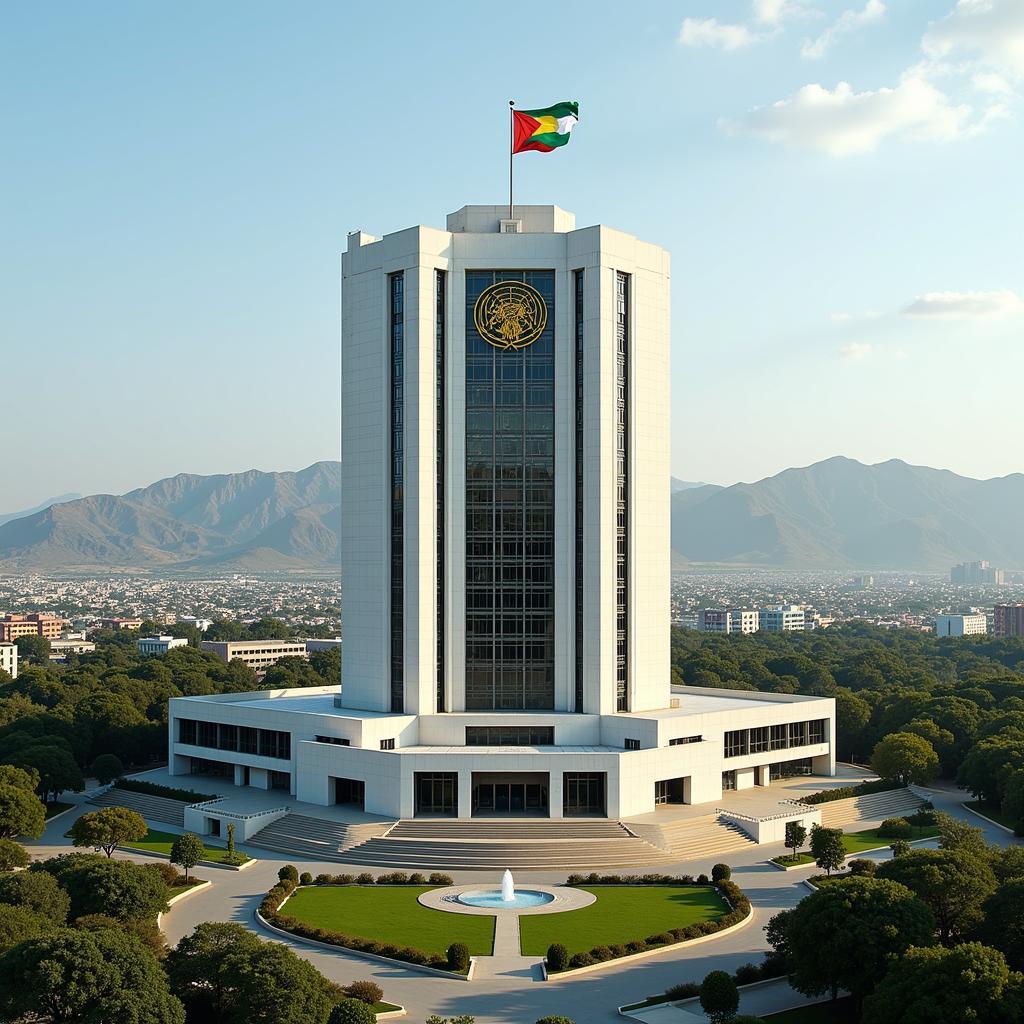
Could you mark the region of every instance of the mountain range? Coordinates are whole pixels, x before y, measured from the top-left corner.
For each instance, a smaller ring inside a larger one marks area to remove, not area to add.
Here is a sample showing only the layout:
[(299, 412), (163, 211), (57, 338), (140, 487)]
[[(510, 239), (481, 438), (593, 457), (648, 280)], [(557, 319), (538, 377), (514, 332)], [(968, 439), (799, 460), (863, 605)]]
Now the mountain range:
[[(956, 562), (981, 558), (1011, 568), (1024, 566), (1024, 473), (982, 481), (894, 460), (871, 466), (839, 456), (807, 467), (788, 470), (757, 482), (723, 486), (671, 480), (672, 554), (674, 565), (721, 565), (812, 569), (875, 569), (944, 570)], [(248, 472), (207, 476), (180, 474), (122, 495), (97, 495), (58, 502), (0, 522), (0, 568), (81, 571), (147, 569), (331, 570), (339, 567), (341, 463), (326, 461), (297, 472)]]

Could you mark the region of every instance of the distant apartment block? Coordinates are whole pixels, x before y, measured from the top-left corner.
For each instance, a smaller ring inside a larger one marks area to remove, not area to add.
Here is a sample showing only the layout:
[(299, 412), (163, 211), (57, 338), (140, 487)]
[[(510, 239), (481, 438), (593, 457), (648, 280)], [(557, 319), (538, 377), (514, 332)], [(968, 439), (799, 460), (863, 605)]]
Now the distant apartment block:
[(698, 629), (702, 632), (731, 634), (736, 633), (746, 634), (756, 632), (759, 628), (759, 614), (758, 610), (736, 609), (704, 609), (699, 612), (698, 621)]
[(950, 580), (952, 584), (968, 586), (973, 585), (995, 585), (1000, 586), (1004, 584), (1004, 570), (991, 567), (988, 561), (981, 560), (977, 561), (960, 563), (952, 568), (950, 572)]
[(0, 669), (10, 675), (12, 679), (16, 679), (18, 675), (18, 650), (14, 643), (0, 643)]
[(187, 646), (187, 639), (166, 635), (142, 638), (137, 641), (137, 649), (139, 654), (144, 656), (165, 654), (172, 648), (183, 646)]
[(213, 624), (213, 619), (190, 616), (177, 617), (177, 623), (187, 625), (194, 625), (199, 631), (204, 632)]
[(996, 604), (994, 610), (993, 632), (996, 637), (1024, 637), (1024, 604)]
[(59, 639), (51, 640), (49, 658), (53, 661), (61, 661), (66, 659), (69, 654), (77, 655), (95, 652), (96, 644), (78, 637), (70, 637), (66, 636)]
[(759, 614), (760, 622), (760, 629), (771, 632), (796, 631), (804, 631), (806, 626), (805, 610), (802, 606), (794, 605), (777, 605), (761, 609)]
[(284, 657), (307, 657), (306, 641), (254, 640), (246, 641), (202, 641), (200, 645), (201, 649), (215, 654), (225, 662), (233, 660), (241, 660), (259, 674)]
[(938, 637), (981, 635), (987, 633), (987, 616), (983, 613), (971, 613), (967, 614), (949, 614), (937, 616), (935, 622), (935, 632)]
[(143, 620), (136, 618), (102, 618), (99, 622), (99, 628), (115, 630), (133, 630), (141, 628)]
[(39, 613), (17, 614), (7, 613), (0, 620), (0, 643), (10, 643), (22, 636), (42, 636), (51, 640), (60, 637), (64, 622), (62, 618), (46, 613)]
[(334, 638), (312, 638), (304, 640), (306, 653), (309, 654), (320, 651), (336, 649), (340, 650), (342, 642), (340, 637)]

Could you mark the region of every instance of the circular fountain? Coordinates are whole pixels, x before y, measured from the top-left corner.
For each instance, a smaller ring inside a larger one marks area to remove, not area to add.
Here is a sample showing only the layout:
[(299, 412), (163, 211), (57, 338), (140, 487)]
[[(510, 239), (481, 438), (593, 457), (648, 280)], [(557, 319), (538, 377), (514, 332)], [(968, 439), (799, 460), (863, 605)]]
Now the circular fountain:
[(462, 892), (456, 897), (458, 902), (473, 907), (489, 909), (505, 909), (520, 910), (537, 907), (550, 903), (555, 899), (554, 894), (539, 890), (515, 889), (513, 877), (509, 869), (503, 875), (501, 889), (479, 890), (471, 890)]

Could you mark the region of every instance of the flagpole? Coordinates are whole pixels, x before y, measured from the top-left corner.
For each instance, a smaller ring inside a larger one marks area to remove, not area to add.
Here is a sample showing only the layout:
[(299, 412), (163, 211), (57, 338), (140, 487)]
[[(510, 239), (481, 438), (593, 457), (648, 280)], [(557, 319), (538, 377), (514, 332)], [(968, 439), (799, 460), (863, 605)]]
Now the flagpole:
[(513, 161), (514, 139), (514, 117), (513, 110), (515, 100), (509, 100), (510, 116), (510, 135), (509, 158), (509, 221), (513, 220)]

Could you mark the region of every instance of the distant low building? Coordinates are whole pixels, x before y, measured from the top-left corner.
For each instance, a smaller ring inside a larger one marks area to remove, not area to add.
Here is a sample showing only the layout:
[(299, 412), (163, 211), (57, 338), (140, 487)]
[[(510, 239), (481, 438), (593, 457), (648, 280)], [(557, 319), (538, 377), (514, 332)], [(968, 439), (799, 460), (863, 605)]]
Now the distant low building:
[(165, 654), (172, 648), (183, 646), (187, 646), (187, 639), (166, 635), (142, 638), (137, 641), (137, 650), (140, 655), (160, 655)]
[(18, 614), (6, 613), (0, 620), (0, 643), (11, 643), (19, 637), (24, 636), (42, 636), (51, 640), (60, 637), (64, 622), (63, 618), (47, 613), (38, 613)]
[(136, 618), (102, 618), (99, 622), (99, 628), (115, 630), (133, 630), (141, 628), (143, 620)]
[(307, 655), (319, 651), (336, 649), (340, 650), (342, 642), (340, 637), (334, 638), (311, 638), (304, 641)]
[(202, 641), (200, 645), (201, 649), (215, 654), (225, 662), (241, 660), (259, 674), (283, 658), (290, 657), (307, 657), (306, 641), (256, 640), (242, 641)]
[(760, 629), (771, 632), (794, 631), (804, 631), (806, 626), (805, 610), (802, 606), (781, 604), (760, 609)]
[(55, 640), (51, 640), (49, 658), (54, 661), (64, 660), (70, 654), (78, 655), (95, 652), (96, 644), (78, 637), (70, 637), (66, 636)]
[(1004, 582), (1004, 570), (990, 566), (989, 562), (984, 560), (979, 561), (965, 562), (953, 567), (950, 572), (950, 580), (952, 584), (969, 586), (986, 585), (1002, 586)]
[(213, 623), (213, 620), (208, 618), (202, 618), (190, 616), (177, 617), (177, 623), (181, 624), (194, 626), (201, 632), (208, 630)]
[(969, 613), (965, 614), (947, 614), (937, 616), (935, 622), (935, 632), (938, 637), (981, 635), (987, 633), (987, 616), (983, 613)]
[(5, 642), (0, 644), (0, 669), (10, 675), (12, 679), (16, 679), (18, 675), (18, 650), (15, 644)]
[(993, 624), (994, 635), (998, 637), (1024, 637), (1024, 604), (997, 604), (994, 609)]
[(758, 631), (760, 616), (757, 610), (742, 609), (738, 608), (728, 609), (718, 608), (714, 609), (704, 609), (699, 612), (697, 628), (702, 632), (731, 634), (735, 633), (748, 634)]

